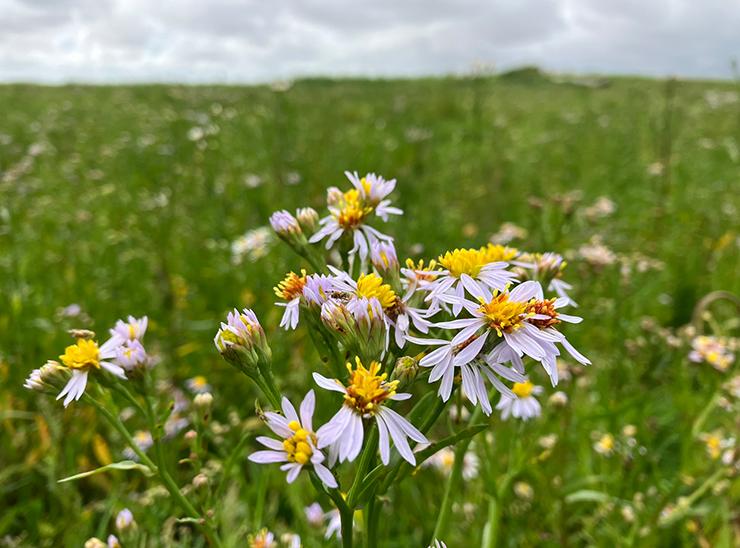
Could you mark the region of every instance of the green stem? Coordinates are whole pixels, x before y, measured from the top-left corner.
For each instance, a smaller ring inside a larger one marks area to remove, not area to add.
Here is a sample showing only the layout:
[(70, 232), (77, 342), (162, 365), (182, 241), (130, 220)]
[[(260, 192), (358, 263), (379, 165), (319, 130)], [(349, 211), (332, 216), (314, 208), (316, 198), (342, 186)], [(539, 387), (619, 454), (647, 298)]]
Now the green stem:
[(356, 507), (358, 491), (375, 456), (378, 442), (378, 434), (377, 427), (373, 425), (359, 462), (354, 480), (347, 497), (347, 505), (352, 511)]
[[(446, 533), (451, 511), (453, 499), (453, 495), (457, 493), (462, 479), (462, 473), (464, 457), (473, 438), (469, 438), (461, 441), (455, 450), (453, 467), (447, 482), (444, 495), (434, 531), (433, 538), (437, 539), (441, 539)], [(481, 414), (481, 407), (477, 406), (469, 422), (473, 423), (478, 420)]]
[(374, 491), (368, 501), (367, 510), (367, 522), (366, 526), (367, 542), (366, 548), (377, 548), (378, 542), (377, 537), (380, 512), (380, 507)]
[(353, 544), (353, 516), (354, 512), (351, 510), (340, 511), (342, 543), (343, 548), (352, 548)]
[(489, 498), (487, 522), (484, 528), (483, 539), (481, 547), (484, 548), (495, 548), (497, 540), (499, 523), (500, 511), (498, 500), (495, 496), (490, 495)]

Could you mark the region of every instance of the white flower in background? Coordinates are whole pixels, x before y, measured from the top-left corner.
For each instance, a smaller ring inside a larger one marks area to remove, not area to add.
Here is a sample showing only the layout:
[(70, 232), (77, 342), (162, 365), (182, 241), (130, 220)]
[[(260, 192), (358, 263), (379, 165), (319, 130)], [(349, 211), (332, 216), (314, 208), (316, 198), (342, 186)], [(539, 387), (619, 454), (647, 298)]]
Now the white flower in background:
[(119, 540), (115, 535), (111, 534), (107, 537), (107, 548), (122, 548), (122, 546)]
[(502, 394), (499, 402), (496, 406), (496, 409), (501, 411), (501, 416), (502, 420), (506, 420), (511, 416), (526, 421), (533, 418), (539, 417), (541, 413), (541, 406), (534, 396), (542, 393), (542, 387), (533, 385), (529, 380), (522, 383), (515, 383), (512, 388), (513, 397)]
[(84, 393), (90, 371), (103, 369), (117, 377), (125, 380), (126, 376), (123, 368), (109, 360), (115, 359), (117, 355), (117, 350), (123, 341), (116, 334), (100, 346), (94, 341), (86, 339), (78, 339), (77, 343), (66, 347), (65, 352), (60, 358), (62, 364), (71, 370), (72, 376), (56, 399), (65, 398), (63, 403), (66, 408), (71, 402), (79, 400)]
[(192, 393), (197, 394), (205, 393), (211, 391), (211, 387), (206, 378), (200, 374), (196, 376), (186, 380), (185, 385)]
[(735, 357), (733, 353), (730, 349), (730, 344), (728, 340), (712, 336), (706, 336), (702, 335), (693, 338), (691, 342), (692, 349), (689, 355), (689, 360), (696, 363), (706, 362), (721, 372), (727, 371), (734, 361)]
[(600, 436), (594, 444), (593, 447), (596, 452), (602, 455), (606, 456), (610, 456), (614, 453), (615, 447), (615, 439), (611, 434), (607, 433)]
[[(132, 437), (137, 447), (140, 451), (145, 452), (153, 446), (153, 438), (150, 432), (141, 430), (134, 432)], [(139, 458), (135, 451), (130, 447), (126, 447), (122, 452), (123, 456), (129, 460), (139, 461)]]
[(384, 198), (395, 188), (396, 180), (386, 181), (381, 177), (371, 174), (361, 178), (355, 173), (344, 172), (355, 187), (345, 193), (333, 187), (329, 189), (327, 202), (330, 215), (318, 221), (321, 227), (309, 240), (310, 244), (326, 239), (325, 248), (329, 249), (345, 233), (351, 234), (354, 244), (349, 255), (359, 253), (361, 260), (364, 262), (372, 245), (378, 241), (393, 242), (392, 237), (383, 234), (365, 223), (373, 213), (384, 221), (388, 220), (389, 215), (399, 215), (403, 213), (400, 209), (390, 206), (390, 200)]
[(590, 206), (589, 206), (584, 209), (584, 213), (587, 218), (592, 220), (607, 217), (613, 214), (616, 210), (616, 204), (611, 199), (606, 196), (601, 196)]
[[(446, 476), (451, 473), (455, 458), (455, 453), (453, 449), (449, 447), (445, 447), (436, 453), (425, 462), (437, 469)], [(467, 451), (463, 457), (462, 478), (468, 481), (477, 477), (479, 469), (479, 457), (472, 451)]]
[(135, 528), (136, 524), (134, 517), (132, 513), (128, 508), (124, 508), (118, 513), (116, 517), (115, 522), (116, 529), (120, 532)]
[(500, 226), (499, 231), (492, 235), (490, 239), (491, 243), (496, 244), (505, 245), (516, 239), (525, 239), (529, 235), (527, 230), (515, 224), (509, 222), (505, 222)]
[(318, 502), (314, 502), (309, 506), (304, 508), (304, 512), (307, 520), (310, 525), (314, 527), (319, 527), (323, 525), (325, 518), (324, 512), (321, 506)]
[(608, 266), (614, 264), (617, 260), (616, 254), (609, 248), (602, 244), (601, 240), (597, 235), (591, 238), (589, 243), (581, 246), (578, 250), (578, 255), (587, 262), (593, 266), (600, 267)]
[(312, 374), (318, 385), (327, 390), (339, 392), (344, 395), (344, 404), (329, 422), (322, 426), (317, 432), (319, 449), (333, 445), (330, 455), (337, 455), (340, 462), (354, 460), (361, 450), (364, 438), (363, 419), (375, 419), (379, 434), (379, 446), (382, 463), (386, 465), (390, 462), (390, 448), (389, 435), (401, 456), (415, 466), (416, 460), (407, 440), (408, 438), (420, 443), (429, 443), (425, 436), (406, 419), (396, 412), (383, 405), (386, 400), (397, 401), (409, 399), (411, 394), (395, 392), (399, 381), (387, 381), (387, 373), (380, 374), (381, 364), (375, 361), (371, 362), (370, 367), (365, 369), (358, 356), (354, 370), (348, 362), (349, 382), (346, 388), (338, 379), (329, 379), (317, 373)]
[(493, 244), (489, 244), (477, 249), (457, 249), (447, 252), (436, 260), (443, 270), (438, 271), (436, 279), (425, 288), (429, 293), (425, 300), (436, 300), (452, 304), (453, 315), (457, 316), (462, 310), (461, 302), (465, 295), (466, 291), (476, 298), (483, 296), (490, 297), (491, 291), (503, 290), (507, 285), (516, 280), (515, 274), (508, 270), (508, 260), (513, 259), (519, 252), (515, 249)]
[(141, 341), (146, 332), (148, 325), (148, 317), (144, 316), (138, 319), (129, 315), (127, 321), (118, 320), (115, 325), (110, 331), (111, 336), (120, 338), (122, 341), (129, 340), (133, 341), (134, 340)]
[(232, 242), (231, 246), (232, 260), (236, 265), (241, 264), (245, 257), (251, 262), (254, 262), (266, 255), (274, 241), (274, 236), (270, 227), (259, 227), (249, 231)]
[(274, 303), (278, 306), (285, 307), (285, 311), (281, 320), (280, 326), (287, 330), (296, 328), (299, 322), (300, 304), (307, 278), (305, 270), (301, 270), (300, 276), (291, 271), (274, 289), (275, 294), (286, 302), (282, 302)]
[(284, 533), (280, 539), (282, 544), (287, 548), (301, 548), (302, 544), (301, 543), (301, 539), (299, 535), (294, 533)]
[(326, 517), (328, 521), (324, 537), (327, 540), (331, 538), (335, 535), (337, 539), (341, 539), (341, 517), (340, 513), (337, 509), (333, 509), (326, 513)]
[(312, 466), (317, 475), (328, 488), (337, 488), (336, 480), (330, 471), (322, 464), (325, 459), (323, 453), (319, 450), (317, 436), (313, 431), (312, 420), (315, 407), (315, 394), (311, 389), (306, 395), (300, 406), (300, 416), (287, 398), (283, 397), (282, 404), (283, 416), (273, 412), (266, 412), (264, 416), (268, 427), (276, 434), (283, 438), (283, 442), (264, 436), (259, 436), (256, 440), (269, 449), (255, 452), (248, 457), (250, 461), (258, 463), (286, 463), (281, 466), (281, 470), (287, 472), (287, 483), (293, 483), (305, 465)]

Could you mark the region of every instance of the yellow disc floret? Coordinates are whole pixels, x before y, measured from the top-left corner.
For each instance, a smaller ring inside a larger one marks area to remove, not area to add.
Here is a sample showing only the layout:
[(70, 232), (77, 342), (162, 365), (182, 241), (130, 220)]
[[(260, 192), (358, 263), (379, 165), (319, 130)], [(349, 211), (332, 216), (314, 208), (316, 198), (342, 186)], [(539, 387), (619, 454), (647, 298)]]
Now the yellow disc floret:
[(356, 366), (353, 370), (351, 363), (346, 363), (349, 374), (349, 383), (346, 389), (345, 402), (361, 414), (375, 414), (382, 403), (387, 399), (395, 394), (399, 381), (387, 381), (387, 373), (379, 374), (381, 367), (380, 363), (376, 361), (371, 362), (369, 369), (364, 367), (359, 357), (356, 357)]
[(534, 386), (530, 381), (526, 381), (523, 383), (514, 383), (512, 390), (513, 393), (520, 398), (525, 398), (530, 396), (533, 390)]
[(100, 368), (99, 348), (96, 342), (84, 339), (78, 339), (77, 343), (66, 347), (64, 354), (60, 356), (60, 359), (65, 366), (72, 369), (87, 369), (91, 367)]
[(312, 446), (316, 444), (316, 435), (302, 428), (298, 421), (290, 421), (288, 427), (294, 432), (293, 436), (284, 440), (283, 447), (287, 454), (289, 462), (295, 462), (302, 465), (308, 463), (313, 453)]
[(430, 281), (434, 281), (438, 276), (438, 266), (436, 260), (431, 260), (425, 267), (425, 261), (422, 259), (415, 263), (411, 258), (405, 260), (406, 268), (413, 270), (417, 280)]
[(299, 276), (291, 271), (274, 289), (275, 294), (280, 298), (286, 301), (290, 301), (301, 295), (306, 282), (306, 271), (301, 269), (301, 275)]
[(438, 258), (439, 263), (454, 277), (460, 277), (463, 273), (475, 278), (484, 266), (490, 263), (509, 260), (516, 256), (518, 250), (499, 245), (489, 244), (488, 245), (477, 249), (472, 248), (464, 249), (456, 249), (445, 253)]
[(369, 214), (371, 214), (374, 208), (364, 203), (360, 194), (356, 189), (351, 189), (343, 194), (337, 205), (337, 211), (333, 214), (338, 224), (345, 229), (353, 229), (360, 225)]
[(562, 321), (557, 318), (558, 314), (554, 306), (556, 299), (545, 299), (540, 301), (530, 301), (527, 306), (527, 313), (530, 315), (539, 315), (550, 316), (546, 319), (530, 319), (529, 322), (543, 329), (559, 324)]
[(383, 308), (386, 309), (393, 307), (396, 303), (396, 295), (389, 284), (384, 284), (382, 278), (375, 273), (361, 275), (357, 281), (357, 296), (369, 299), (373, 298), (377, 298)]
[(521, 327), (523, 321), (527, 314), (528, 303), (524, 302), (510, 301), (508, 293), (497, 293), (493, 297), (490, 302), (484, 303), (478, 309), (486, 318), (490, 327), (496, 331), (500, 337), (504, 332), (510, 333)]

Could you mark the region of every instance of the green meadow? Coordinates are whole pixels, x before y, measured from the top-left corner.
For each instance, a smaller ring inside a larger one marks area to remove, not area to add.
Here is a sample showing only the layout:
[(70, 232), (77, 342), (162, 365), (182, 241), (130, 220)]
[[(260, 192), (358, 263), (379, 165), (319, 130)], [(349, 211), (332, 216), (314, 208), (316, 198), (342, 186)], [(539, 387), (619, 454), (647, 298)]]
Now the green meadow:
[[(406, 80), (303, 80), (271, 86), (0, 86), (0, 476), (0, 546), (82, 546), (89, 537), (107, 538), (118, 510), (131, 508), (139, 527), (123, 546), (204, 546), (204, 542), (156, 484), (136, 470), (110, 471), (67, 483), (57, 480), (121, 460), (127, 443), (87, 405), (62, 403), (21, 387), (29, 372), (63, 353), (72, 328), (92, 329), (102, 338), (119, 317), (148, 315), (147, 349), (160, 359), (153, 371), (162, 393), (188, 392), (187, 379), (204, 376), (214, 396), (213, 415), (200, 434), (209, 456), (194, 469), (183, 434), (170, 439), (165, 452), (175, 478), (199, 509), (220, 508), (218, 528), (226, 546), (244, 546), (248, 535), (262, 529), (300, 534), (304, 546), (340, 546), (307, 521), (303, 508), (316, 501), (328, 512), (332, 502), (317, 495), (305, 476), (289, 488), (277, 466), (258, 466), (245, 460), (265, 431), (255, 413), (256, 387), (222, 360), (212, 342), (220, 323), (232, 307), (255, 309), (267, 333), (281, 390), (296, 402), (307, 391), (321, 362), (305, 329), (283, 332), (272, 287), (289, 271), (308, 267), (275, 237), (242, 236), (266, 225), (273, 210), (311, 206), (325, 216), (327, 186), (348, 187), (343, 171), (374, 172), (399, 181), (391, 199), (405, 214), (375, 226), (395, 237), (399, 257), (429, 260), (455, 247), (478, 247), (493, 239), (525, 251), (556, 251), (568, 260), (565, 273), (584, 323), (565, 329), (570, 341), (593, 362), (585, 368), (564, 357), (562, 382), (554, 389), (541, 368), (532, 368), (532, 381), (543, 387), (541, 417), (526, 423), (492, 414), (488, 428), (469, 448), (478, 466), (457, 487), (444, 541), (450, 546), (737, 546), (740, 530), (737, 434), (740, 394), (726, 387), (739, 370), (735, 362), (723, 370), (687, 359), (695, 334), (737, 337), (740, 284), (740, 89), (738, 83), (626, 78), (557, 78), (532, 69), (493, 76)], [(427, 546), (450, 471), (442, 465), (421, 467), (383, 499), (380, 521), (387, 547)], [(205, 469), (210, 482), (203, 488), (192, 487), (193, 476)], [(454, 432), (459, 420), (452, 415), (441, 422)], [(517, 226), (507, 239), (506, 222)]]

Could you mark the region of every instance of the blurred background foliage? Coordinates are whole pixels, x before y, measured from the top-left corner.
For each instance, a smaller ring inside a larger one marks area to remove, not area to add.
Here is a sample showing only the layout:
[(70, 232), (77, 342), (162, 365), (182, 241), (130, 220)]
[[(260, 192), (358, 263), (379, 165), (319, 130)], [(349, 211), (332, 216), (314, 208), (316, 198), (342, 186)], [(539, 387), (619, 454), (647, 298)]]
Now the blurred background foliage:
[[(740, 96), (737, 83), (615, 78), (554, 78), (531, 68), (495, 77), (382, 81), (313, 79), (253, 87), (112, 86), (47, 88), (22, 85), (0, 86), (0, 416), (0, 543), (42, 546), (79, 545), (92, 534), (104, 536), (116, 511), (128, 504), (151, 542), (189, 542), (168, 517), (175, 512), (147, 490), (146, 478), (118, 472), (67, 485), (57, 479), (120, 458), (122, 443), (83, 405), (62, 406), (20, 388), (29, 370), (62, 353), (72, 326), (104, 332), (119, 316), (149, 315), (148, 345), (161, 355), (158, 374), (182, 389), (192, 376), (205, 375), (215, 395), (215, 418), (223, 429), (211, 438), (215, 459), (226, 459), (243, 429), (254, 428), (254, 388), (221, 360), (211, 342), (220, 321), (230, 307), (254, 307), (271, 339), (277, 372), (291, 398), (305, 393), (316, 360), (305, 331), (285, 333), (276, 329), (282, 310), (273, 306), (273, 285), (301, 262), (269, 238), (242, 238), (246, 231), (266, 225), (271, 211), (310, 205), (323, 213), (327, 186), (346, 187), (343, 170), (371, 171), (399, 180), (393, 199), (406, 213), (384, 228), (396, 237), (399, 256), (432, 258), (449, 248), (482, 245), (508, 221), (528, 232), (510, 243), (525, 250), (562, 252), (569, 259), (567, 274), (585, 322), (567, 336), (595, 363), (564, 388), (571, 400), (566, 411), (547, 410), (534, 424), (501, 423), (481, 449), (483, 481), (466, 483), (448, 546), (463, 546), (471, 534), (476, 543), (486, 516), (485, 495), (504, 465), (513, 438), (522, 437), (522, 451), (533, 459), (520, 474), (535, 493), (503, 507), (501, 545), (567, 542), (579, 545), (731, 543), (738, 530), (738, 486), (710, 499), (693, 521), (657, 529), (659, 512), (713, 473), (713, 464), (691, 432), (693, 422), (729, 375), (686, 362), (687, 347), (667, 342), (665, 333), (688, 323), (699, 299), (715, 289), (739, 293)], [(279, 471), (258, 469), (240, 457), (219, 500), (230, 508), (223, 524), (242, 534), (264, 525), (301, 532), (308, 546), (322, 535), (308, 529), (300, 510), (313, 500), (308, 486), (289, 492)], [(443, 485), (424, 469), (407, 489), (395, 494), (397, 508), (414, 508), (389, 520), (400, 546), (419, 545), (430, 532)], [(637, 426), (638, 449), (605, 458), (591, 448), (598, 433), (620, 433), (626, 424)], [(552, 456), (538, 461), (538, 438), (554, 432), (560, 440)], [(737, 313), (719, 303), (717, 313), (722, 321)], [(609, 213), (593, 205), (603, 196), (614, 205)], [(565, 500), (575, 492), (603, 493), (590, 498)], [(624, 504), (639, 510), (631, 522), (623, 514)], [(642, 511), (633, 497), (642, 493)], [(463, 498), (479, 509), (463, 508)]]

